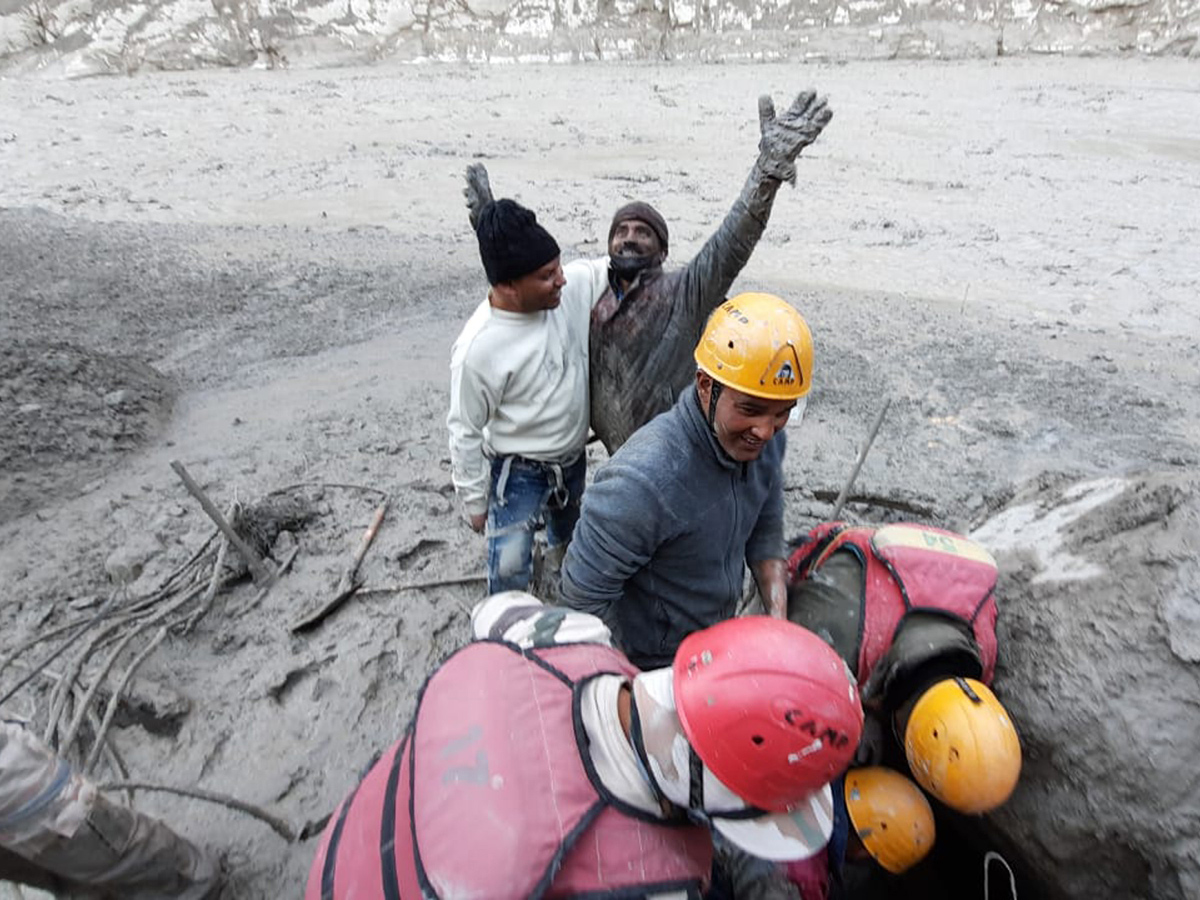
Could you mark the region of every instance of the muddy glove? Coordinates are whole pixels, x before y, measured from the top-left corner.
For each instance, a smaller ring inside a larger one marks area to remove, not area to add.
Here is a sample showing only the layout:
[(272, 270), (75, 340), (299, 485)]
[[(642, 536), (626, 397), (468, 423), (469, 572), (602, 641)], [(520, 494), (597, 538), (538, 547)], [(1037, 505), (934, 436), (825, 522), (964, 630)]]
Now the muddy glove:
[(796, 175), (795, 160), (803, 148), (815, 141), (833, 116), (825, 97), (817, 97), (815, 91), (805, 91), (800, 93), (785, 113), (777, 118), (773, 102), (769, 95), (759, 97), (760, 140), (758, 165), (767, 176), (794, 184)]
[(462, 192), (466, 200), (469, 213), (469, 221), (473, 230), (477, 227), (478, 217), (484, 206), (493, 201), (493, 197), (486, 167), (482, 164), (476, 163), (468, 166), (466, 170), (466, 179), (467, 185)]

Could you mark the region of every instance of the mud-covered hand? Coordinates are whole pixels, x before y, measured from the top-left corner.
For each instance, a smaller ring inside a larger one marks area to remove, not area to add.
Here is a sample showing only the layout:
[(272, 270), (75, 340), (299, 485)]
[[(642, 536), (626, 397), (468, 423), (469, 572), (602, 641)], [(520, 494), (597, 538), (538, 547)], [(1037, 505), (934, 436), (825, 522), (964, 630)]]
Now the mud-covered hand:
[(818, 97), (814, 91), (804, 91), (799, 94), (788, 109), (777, 117), (773, 102), (769, 95), (759, 97), (760, 143), (759, 164), (766, 174), (779, 180), (794, 183), (796, 175), (795, 160), (803, 148), (814, 142), (832, 118), (832, 112), (825, 97)]
[(477, 227), (479, 213), (487, 203), (492, 202), (493, 198), (487, 170), (483, 164), (475, 163), (468, 166), (466, 170), (466, 187), (462, 190), (467, 202), (470, 223), (473, 230)]

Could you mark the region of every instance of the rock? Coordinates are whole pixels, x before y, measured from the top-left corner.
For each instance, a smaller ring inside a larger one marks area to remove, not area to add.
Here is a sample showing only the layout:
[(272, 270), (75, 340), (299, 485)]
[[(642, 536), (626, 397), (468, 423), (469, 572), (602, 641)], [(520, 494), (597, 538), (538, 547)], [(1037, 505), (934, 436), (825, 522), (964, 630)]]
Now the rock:
[(1004, 841), (1020, 848), (1045, 895), (1065, 898), (1120, 897), (1135, 900), (1179, 900), (1200, 896), (1200, 865), (1195, 836), (1200, 834), (1200, 804), (1196, 801), (1194, 748), (1200, 745), (1200, 567), (1200, 478), (1172, 471), (1070, 484), (1042, 482), (1022, 494), (972, 535), (996, 554), (1000, 567), (1000, 659), (995, 686), (1021, 731), (1025, 755), (1021, 781), (1012, 799), (988, 819)]
[(1182, 561), (1176, 574), (1175, 582), (1167, 591), (1162, 603), (1162, 617), (1167, 627), (1169, 644), (1172, 652), (1181, 660), (1187, 663), (1200, 663), (1200, 562), (1193, 556)]
[(129, 390), (122, 389), (115, 390), (104, 395), (104, 401), (107, 406), (115, 408), (127, 404), (132, 398), (132, 394)]
[[(191, 711), (191, 701), (173, 687), (152, 677), (138, 676), (133, 679), (124, 691), (114, 722), (121, 727), (136, 725), (155, 735), (172, 737), (178, 734), (184, 720)], [(108, 696), (103, 696), (102, 702), (108, 702)]]
[(105, 561), (105, 570), (113, 584), (125, 585), (133, 583), (140, 577), (147, 563), (159, 554), (163, 548), (157, 537), (149, 534), (140, 534), (111, 553)]
[(285, 530), (281, 530), (276, 537), (272, 547), (272, 557), (278, 560), (283, 558), (293, 549), (297, 546), (297, 538), (291, 531)]

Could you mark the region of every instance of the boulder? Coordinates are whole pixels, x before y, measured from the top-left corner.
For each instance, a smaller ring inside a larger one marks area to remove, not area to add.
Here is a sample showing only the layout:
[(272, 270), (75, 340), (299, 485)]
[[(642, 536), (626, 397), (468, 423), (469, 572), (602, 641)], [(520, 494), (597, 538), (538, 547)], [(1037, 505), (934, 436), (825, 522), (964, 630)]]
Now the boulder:
[(1023, 864), (1046, 894), (1072, 898), (1119, 897), (1131, 900), (1178, 900), (1200, 897), (1200, 769), (1195, 762), (1200, 737), (1200, 479), (1178, 470), (1081, 481), (1047, 477), (1028, 487), (971, 535), (995, 554), (1001, 567), (1000, 661), (995, 687), (1019, 726), (1025, 754), (1021, 783), (1011, 800), (988, 819), (999, 841), (1019, 849)]

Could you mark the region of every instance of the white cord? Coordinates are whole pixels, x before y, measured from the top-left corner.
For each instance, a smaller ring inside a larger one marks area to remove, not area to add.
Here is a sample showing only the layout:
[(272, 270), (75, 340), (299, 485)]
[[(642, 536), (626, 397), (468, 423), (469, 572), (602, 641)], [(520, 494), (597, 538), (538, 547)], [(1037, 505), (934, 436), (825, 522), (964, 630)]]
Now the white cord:
[(989, 900), (989, 866), (993, 860), (997, 860), (1003, 864), (1009, 875), (1011, 895), (1011, 900), (1017, 900), (1018, 896), (1014, 873), (1007, 861), (998, 853), (993, 851), (988, 851), (984, 857), (983, 866), (984, 888), (983, 895), (985, 900)]

